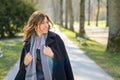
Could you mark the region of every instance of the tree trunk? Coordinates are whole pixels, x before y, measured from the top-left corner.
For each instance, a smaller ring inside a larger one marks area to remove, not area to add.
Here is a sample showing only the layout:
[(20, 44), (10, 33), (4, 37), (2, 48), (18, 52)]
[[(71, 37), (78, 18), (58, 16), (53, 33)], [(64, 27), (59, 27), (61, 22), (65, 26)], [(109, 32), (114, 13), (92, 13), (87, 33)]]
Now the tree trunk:
[(60, 13), (59, 17), (60, 21), (60, 24), (63, 28), (63, 0), (60, 0)]
[(88, 25), (90, 25), (90, 19), (91, 7), (91, 1), (89, 0), (88, 5)]
[(109, 27), (108, 24), (108, 17), (109, 19), (108, 14), (109, 16), (108, 9), (108, 0), (106, 2), (107, 7), (106, 5), (106, 12), (107, 10), (106, 16), (107, 20), (106, 21), (106, 26)]
[(96, 26), (98, 26), (98, 21), (100, 9), (100, 0), (96, 0), (98, 1), (98, 9), (96, 19)]
[(65, 5), (66, 10), (65, 11), (65, 28), (68, 29), (68, 0), (66, 0)]
[(1, 28), (0, 29), (3, 29), (1, 30), (0, 31), (0, 36), (1, 38), (5, 38), (4, 30), (2, 26), (0, 26)]
[(59, 7), (58, 2), (59, 4), (58, 0), (52, 0), (54, 12), (53, 10), (54, 17), (53, 15), (54, 23), (57, 23), (58, 25), (59, 21), (59, 9), (58, 11)]
[(120, 0), (109, 0), (108, 3), (108, 11), (109, 15), (107, 16), (109, 17), (108, 20), (109, 25), (108, 23), (109, 27), (109, 35), (107, 47), (106, 51), (111, 53), (116, 52), (116, 53), (120, 53), (120, 9), (119, 11), (120, 7), (120, 4), (119, 6)]
[(84, 38), (85, 36), (85, 31), (84, 27), (85, 19), (85, 0), (81, 0), (80, 3), (80, 25), (79, 32), (79, 36)]
[(12, 38), (15, 37), (15, 34), (12, 29), (10, 25), (8, 25), (8, 30), (7, 34), (8, 32), (8, 37)]
[(70, 21), (69, 22), (70, 26), (70, 30), (73, 31), (74, 31), (73, 24), (73, 12), (72, 5), (72, 1), (70, 0), (68, 2), (69, 14)]

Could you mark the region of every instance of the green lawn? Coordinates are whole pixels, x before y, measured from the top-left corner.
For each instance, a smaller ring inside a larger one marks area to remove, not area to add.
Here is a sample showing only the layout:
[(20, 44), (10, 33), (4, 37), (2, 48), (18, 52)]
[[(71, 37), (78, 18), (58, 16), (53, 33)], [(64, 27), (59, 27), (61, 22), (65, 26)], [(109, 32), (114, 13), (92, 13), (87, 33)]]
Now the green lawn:
[(67, 37), (77, 44), (80, 44), (78, 45), (79, 48), (85, 51), (86, 55), (87, 55), (92, 59), (100, 66), (109, 74), (115, 79), (113, 80), (120, 80), (120, 54), (114, 53), (110, 53), (106, 54), (105, 52), (106, 46), (96, 42), (96, 41), (91, 40), (87, 40), (81, 43), (85, 44), (86, 45), (81, 45), (75, 38), (75, 33), (70, 31), (63, 28), (60, 28), (58, 25), (57, 28), (59, 28), (62, 33), (66, 34)]
[(0, 39), (0, 49), (1, 49), (0, 53), (4, 54), (2, 55), (4, 56), (0, 58), (0, 80), (3, 80), (6, 75), (12, 66), (16, 63), (20, 56), (22, 44), (22, 40), (21, 39), (19, 40), (9, 39), (7, 40), (3, 40), (1, 41)]
[[(105, 29), (106, 25), (106, 21), (104, 20), (102, 21), (98, 21), (98, 26), (104, 27)], [(90, 26), (96, 26), (96, 21), (90, 21)], [(79, 25), (79, 22), (75, 21), (74, 23), (75, 25)], [(85, 26), (88, 26), (88, 21), (85, 21)]]

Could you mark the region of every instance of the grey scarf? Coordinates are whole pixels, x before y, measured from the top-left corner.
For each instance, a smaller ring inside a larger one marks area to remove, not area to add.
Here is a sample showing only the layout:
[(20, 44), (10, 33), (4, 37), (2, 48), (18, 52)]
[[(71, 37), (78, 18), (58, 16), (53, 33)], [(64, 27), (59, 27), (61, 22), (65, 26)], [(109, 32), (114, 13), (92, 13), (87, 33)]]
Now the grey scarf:
[(37, 80), (36, 71), (36, 61), (37, 55), (36, 54), (36, 50), (38, 46), (39, 45), (40, 45), (40, 49), (41, 61), (44, 75), (44, 79), (47, 80), (52, 80), (52, 72), (50, 64), (49, 57), (45, 55), (44, 56), (43, 50), (45, 45), (46, 37), (47, 39), (47, 34), (42, 36), (42, 38), (40, 42), (40, 38), (36, 35), (35, 34), (31, 36), (31, 41), (30, 52), (32, 55), (33, 59), (31, 63), (26, 67), (26, 75), (25, 80)]

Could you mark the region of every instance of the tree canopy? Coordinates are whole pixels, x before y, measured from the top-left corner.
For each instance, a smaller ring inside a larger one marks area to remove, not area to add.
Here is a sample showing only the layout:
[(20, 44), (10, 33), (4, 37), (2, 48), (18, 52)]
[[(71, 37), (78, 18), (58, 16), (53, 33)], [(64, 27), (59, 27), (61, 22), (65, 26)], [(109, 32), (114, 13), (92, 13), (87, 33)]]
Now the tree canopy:
[(28, 19), (28, 18), (32, 13), (35, 9), (34, 8), (31, 4), (26, 3), (21, 0), (0, 0), (0, 37), (5, 37), (6, 35), (10, 37), (16, 36), (14, 35), (21, 30)]

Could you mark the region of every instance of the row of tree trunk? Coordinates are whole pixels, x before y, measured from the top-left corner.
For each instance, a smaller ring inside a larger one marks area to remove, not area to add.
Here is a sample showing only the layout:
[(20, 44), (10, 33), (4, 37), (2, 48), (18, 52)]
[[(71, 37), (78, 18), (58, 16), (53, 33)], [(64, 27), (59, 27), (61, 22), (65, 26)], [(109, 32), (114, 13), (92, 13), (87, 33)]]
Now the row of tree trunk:
[[(120, 12), (119, 8), (120, 10), (120, 4), (119, 6), (120, 0), (107, 0), (107, 7), (105, 8), (109, 9), (107, 11), (107, 26), (109, 26), (109, 35), (108, 42), (106, 50), (106, 52), (115, 52), (120, 53)], [(74, 31), (73, 24), (74, 19), (73, 21), (72, 5), (72, 1), (70, 0), (66, 0), (66, 13), (65, 17), (66, 15), (65, 20), (65, 28), (69, 29), (73, 31)], [(84, 27), (85, 19), (85, 0), (80, 0), (80, 11), (79, 9), (80, 13), (80, 23), (79, 34), (77, 34), (81, 37), (85, 38), (85, 31)], [(100, 4), (100, 0), (98, 0), (98, 10), (96, 20), (96, 26), (98, 26), (98, 22), (99, 18), (98, 20), (99, 14)], [(63, 26), (63, 22), (62, 21), (64, 20), (59, 20), (62, 22), (59, 24)], [(90, 0), (89, 1), (88, 3), (90, 8), (91, 4), (90, 6)], [(89, 14), (87, 15), (90, 15), (90, 10), (89, 12), (88, 10)], [(91, 23), (89, 22), (88, 22), (89, 25)], [(61, 7), (62, 9), (62, 4)], [(90, 21), (90, 17), (89, 20)]]

